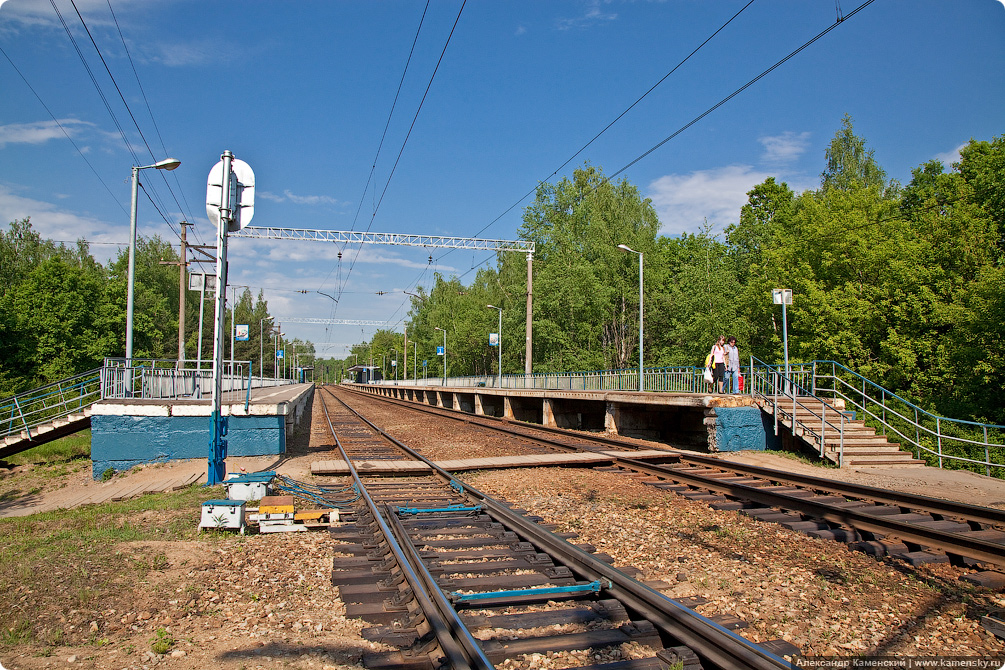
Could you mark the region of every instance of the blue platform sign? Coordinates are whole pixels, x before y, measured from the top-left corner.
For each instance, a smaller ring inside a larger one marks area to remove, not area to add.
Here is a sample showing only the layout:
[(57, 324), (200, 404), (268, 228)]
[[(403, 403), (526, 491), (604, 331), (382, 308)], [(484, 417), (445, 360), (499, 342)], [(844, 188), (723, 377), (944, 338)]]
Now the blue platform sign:
[(423, 361), (423, 366), (424, 368), (428, 366), (428, 362), (425, 358)]
[(276, 357), (279, 359), (283, 359), (284, 357), (284, 350), (278, 350), (276, 353)]
[(443, 356), (444, 354), (444, 347), (442, 346), (437, 346), (437, 355), (439, 356)]

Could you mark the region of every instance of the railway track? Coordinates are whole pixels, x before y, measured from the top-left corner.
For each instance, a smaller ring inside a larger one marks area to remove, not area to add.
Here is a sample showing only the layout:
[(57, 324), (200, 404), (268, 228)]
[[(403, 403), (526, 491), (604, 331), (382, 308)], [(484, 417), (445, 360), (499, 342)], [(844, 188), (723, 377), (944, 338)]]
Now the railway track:
[(632, 459), (631, 452), (642, 448), (637, 444), (611, 437), (574, 434), (564, 430), (540, 426), (532, 426), (495, 417), (470, 415), (454, 410), (417, 405), (398, 400), (355, 392), (359, 395), (528, 440), (534, 440), (550, 449), (602, 452), (625, 451), (625, 456), (613, 456), (612, 467), (651, 485), (724, 510), (732, 510), (814, 536), (848, 543), (851, 547), (877, 557), (891, 556), (915, 565), (928, 562), (950, 562), (965, 567), (1005, 567), (1005, 511), (917, 495), (726, 462), (715, 458), (669, 450), (663, 463)]
[(352, 484), (360, 494), (357, 506), (331, 534), (342, 543), (336, 549), (350, 557), (335, 559), (332, 576), (350, 615), (376, 624), (363, 635), (397, 647), (397, 651), (368, 655), (363, 661), (370, 668), (490, 668), (503, 663), (517, 663), (532, 654), (564, 654), (575, 660), (569, 665), (601, 670), (786, 668), (790, 665), (776, 653), (798, 651), (785, 643), (753, 643), (633, 578), (633, 568), (612, 566), (610, 557), (595, 553), (592, 547), (574, 545), (535, 519), (460, 482), (430, 462), (431, 474), (408, 477), (375, 477), (352, 466), (370, 448), (396, 458), (422, 456), (359, 417), (353, 425), (346, 405), (325, 390), (321, 396), (335, 447), (350, 466)]

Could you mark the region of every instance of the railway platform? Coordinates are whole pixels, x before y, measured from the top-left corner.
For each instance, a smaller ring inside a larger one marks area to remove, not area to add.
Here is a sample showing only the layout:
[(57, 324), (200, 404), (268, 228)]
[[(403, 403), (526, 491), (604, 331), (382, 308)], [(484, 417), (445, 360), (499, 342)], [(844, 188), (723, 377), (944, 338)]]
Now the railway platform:
[[(151, 399), (120, 398), (100, 400), (91, 406), (91, 444), (92, 474), (97, 480), (109, 467), (119, 472), (144, 463), (207, 457), (209, 437), (209, 424), (212, 408), (210, 398), (175, 397)], [(285, 453), (287, 437), (295, 431), (308, 428), (310, 421), (309, 407), (314, 390), (314, 384), (294, 384), (282, 386), (267, 386), (226, 393), (221, 407), (222, 415), (229, 417), (228, 456), (265, 456)]]
[(615, 391), (522, 389), (475, 387), (410, 386), (350, 384), (353, 389), (376, 395), (432, 406), (458, 410), (472, 414), (493, 416), (540, 424), (545, 426), (590, 431), (657, 441), (714, 452), (775, 449), (780, 445), (771, 422), (751, 396), (689, 393), (641, 393), (634, 391)]

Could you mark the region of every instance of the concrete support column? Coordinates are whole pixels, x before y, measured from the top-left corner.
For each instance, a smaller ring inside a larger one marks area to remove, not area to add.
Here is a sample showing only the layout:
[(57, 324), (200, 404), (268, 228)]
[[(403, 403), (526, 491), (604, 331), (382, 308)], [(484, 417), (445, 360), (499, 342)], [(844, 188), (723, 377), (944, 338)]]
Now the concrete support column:
[(717, 436), (717, 421), (718, 417), (714, 408), (705, 408), (703, 423), (705, 427), (707, 435), (707, 444), (709, 453), (713, 453), (718, 451)]
[(475, 415), (483, 415), (486, 413), (484, 411), (482, 395), (480, 394), (475, 394), (474, 399), (474, 411)]
[(512, 404), (511, 400), (509, 396), (504, 396), (503, 401), (503, 418), (514, 420), (515, 416), (513, 411)]
[(612, 435), (618, 435), (618, 428), (619, 408), (614, 402), (606, 402), (604, 425), (606, 433)]
[(436, 407), (445, 407), (444, 400), (444, 395), (442, 391), (436, 391)]
[(549, 398), (543, 399), (542, 420), (542, 425), (548, 427), (557, 427), (557, 425), (554, 414), (553, 403)]

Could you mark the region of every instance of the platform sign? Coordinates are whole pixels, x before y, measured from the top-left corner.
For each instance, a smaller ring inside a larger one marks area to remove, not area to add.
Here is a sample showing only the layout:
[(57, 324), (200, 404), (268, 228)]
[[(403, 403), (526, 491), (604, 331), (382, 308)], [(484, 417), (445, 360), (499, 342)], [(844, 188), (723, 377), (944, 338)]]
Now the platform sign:
[(428, 367), (428, 360), (424, 359), (422, 364), (424, 368)]
[(392, 363), (392, 367), (396, 367), (397, 365), (397, 360), (395, 359), (390, 363)]
[(499, 346), (499, 333), (489, 333), (489, 346)]
[(792, 305), (792, 289), (772, 289), (772, 294), (773, 304)]
[(278, 350), (276, 353), (277, 360), (278, 359), (283, 359), (284, 357), (284, 350)]
[(442, 346), (437, 346), (436, 350), (438, 350), (436, 352), (438, 356), (443, 356), (444, 354), (444, 347)]
[(215, 296), (216, 282), (216, 275), (203, 273), (189, 273), (189, 290), (196, 291), (204, 291), (212, 296)]
[(255, 179), (254, 172), (247, 163), (238, 159), (232, 159), (230, 163), (233, 178), (228, 180), (224, 178), (224, 160), (219, 161), (211, 170), (207, 182), (207, 198), (206, 202), (208, 219), (216, 226), (220, 226), (220, 209), (223, 203), (223, 194), (224, 182), (230, 185), (230, 201), (232, 218), (228, 226), (228, 232), (237, 232), (249, 224), (254, 214)]
[(249, 341), (249, 324), (236, 324), (236, 328), (235, 341)]

